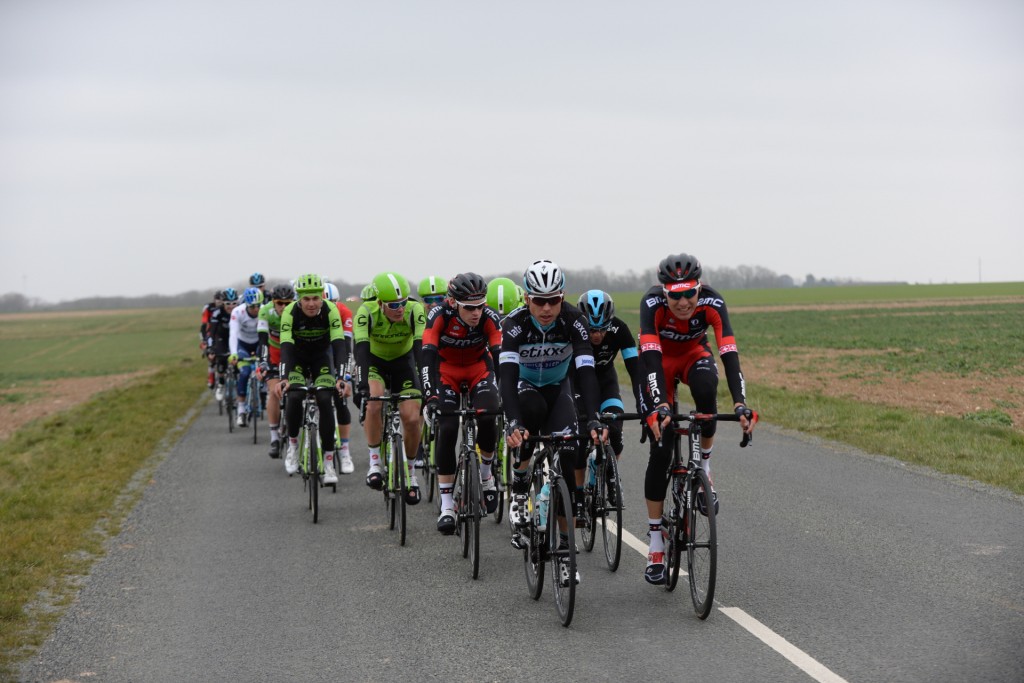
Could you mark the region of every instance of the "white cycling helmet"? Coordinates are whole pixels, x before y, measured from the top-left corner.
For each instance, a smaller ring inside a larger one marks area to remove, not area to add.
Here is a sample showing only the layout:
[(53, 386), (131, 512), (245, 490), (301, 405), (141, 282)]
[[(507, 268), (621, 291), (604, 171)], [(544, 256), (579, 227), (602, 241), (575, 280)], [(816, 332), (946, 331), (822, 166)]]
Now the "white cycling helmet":
[(523, 280), (525, 291), (530, 296), (546, 296), (563, 293), (565, 280), (561, 269), (553, 262), (549, 260), (538, 260), (531, 264), (524, 273)]
[(326, 283), (324, 286), (324, 293), (323, 298), (333, 302), (337, 302), (340, 298), (340, 293), (336, 285), (332, 283)]

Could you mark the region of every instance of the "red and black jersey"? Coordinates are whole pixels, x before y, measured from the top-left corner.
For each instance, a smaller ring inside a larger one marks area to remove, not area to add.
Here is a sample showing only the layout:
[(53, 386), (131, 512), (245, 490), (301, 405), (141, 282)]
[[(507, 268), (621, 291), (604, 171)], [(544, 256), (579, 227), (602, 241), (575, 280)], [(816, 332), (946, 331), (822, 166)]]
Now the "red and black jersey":
[(672, 396), (672, 387), (666, 386), (666, 379), (662, 367), (662, 357), (680, 357), (711, 353), (707, 332), (709, 327), (713, 332), (734, 402), (745, 402), (743, 380), (739, 362), (737, 346), (723, 297), (710, 286), (702, 285), (696, 309), (688, 320), (680, 320), (671, 313), (661, 285), (656, 285), (646, 292), (641, 300), (639, 344), (642, 365), (647, 381), (645, 392), (652, 400), (652, 407), (665, 402)]
[(422, 351), (423, 365), (421, 372), (424, 393), (428, 395), (437, 390), (443, 365), (469, 367), (482, 364), (489, 367), (494, 366), (491, 355), (501, 344), (500, 318), (492, 309), (485, 307), (479, 323), (473, 327), (468, 326), (459, 316), (456, 307), (447, 301), (432, 308), (428, 314), (424, 331)]

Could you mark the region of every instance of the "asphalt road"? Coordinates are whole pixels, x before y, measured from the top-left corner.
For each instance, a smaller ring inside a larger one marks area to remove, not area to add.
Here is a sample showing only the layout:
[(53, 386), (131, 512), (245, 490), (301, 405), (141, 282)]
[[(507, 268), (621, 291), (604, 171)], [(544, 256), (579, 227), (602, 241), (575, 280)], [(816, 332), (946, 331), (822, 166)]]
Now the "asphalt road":
[[(644, 555), (626, 546), (618, 573), (606, 569), (599, 545), (581, 560), (575, 619), (564, 629), (556, 618), (548, 576), (539, 602), (527, 596), (520, 552), (509, 547), (507, 526), (484, 521), (480, 578), (474, 581), (456, 537), (440, 537), (432, 504), (410, 508), (408, 544), (403, 548), (386, 525), (383, 497), (363, 484), (367, 458), (361, 429), (352, 430), (357, 473), (343, 478), (336, 493), (324, 492), (320, 523), (313, 525), (300, 478), (285, 476), (282, 461), (267, 458), (266, 432), (254, 447), (250, 432), (230, 434), (212, 402), (157, 467), (141, 499), (40, 652), (20, 669), (24, 681), (569, 681), (673, 680), (736, 681), (1024, 681), (1024, 500), (962, 481), (908, 468), (888, 459), (760, 425), (753, 447), (740, 450), (736, 424), (721, 425), (713, 462), (720, 499), (717, 607), (706, 622), (696, 619), (684, 584), (672, 594), (643, 583)], [(642, 484), (647, 455), (629, 432), (622, 467), (626, 493), (626, 530), (643, 542), (646, 531)]]

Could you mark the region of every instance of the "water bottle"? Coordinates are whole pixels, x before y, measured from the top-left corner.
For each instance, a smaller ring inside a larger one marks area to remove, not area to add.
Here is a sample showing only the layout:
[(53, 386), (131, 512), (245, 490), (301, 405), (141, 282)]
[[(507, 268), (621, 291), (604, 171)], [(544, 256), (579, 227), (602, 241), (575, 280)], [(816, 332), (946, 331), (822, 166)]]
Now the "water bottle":
[(536, 513), (535, 522), (536, 526), (539, 531), (546, 531), (549, 495), (550, 491), (549, 484), (545, 483), (537, 494), (535, 507)]
[(587, 486), (592, 490), (596, 485), (596, 450), (592, 449), (588, 457), (587, 466)]

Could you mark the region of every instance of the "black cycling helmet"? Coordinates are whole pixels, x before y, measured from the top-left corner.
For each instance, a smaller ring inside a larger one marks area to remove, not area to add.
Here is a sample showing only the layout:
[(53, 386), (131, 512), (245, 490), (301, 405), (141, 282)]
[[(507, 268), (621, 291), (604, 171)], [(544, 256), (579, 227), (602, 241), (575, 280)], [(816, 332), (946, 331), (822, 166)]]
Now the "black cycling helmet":
[(213, 296), (213, 301), (215, 302), (219, 302), (223, 301), (224, 295), (222, 290), (216, 290)]
[(295, 291), (289, 284), (280, 284), (275, 286), (271, 293), (271, 299), (275, 300), (284, 301), (282, 300), (293, 301), (295, 298)]
[(482, 276), (472, 272), (461, 273), (453, 277), (448, 284), (448, 288), (447, 292), (448, 296), (457, 301), (462, 302), (472, 301), (486, 298), (487, 294), (487, 285)]
[(258, 272), (254, 272), (249, 279), (249, 284), (254, 287), (258, 287), (265, 284), (265, 279), (264, 275)]
[(584, 313), (589, 329), (598, 331), (605, 330), (612, 324), (614, 313), (614, 303), (611, 296), (602, 290), (593, 289), (585, 292), (579, 297), (578, 308)]
[(681, 253), (668, 256), (660, 262), (658, 269), (658, 279), (661, 284), (668, 284), (692, 280), (699, 280), (702, 274), (702, 270), (699, 260), (693, 256), (685, 253)]

